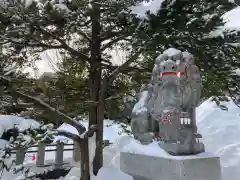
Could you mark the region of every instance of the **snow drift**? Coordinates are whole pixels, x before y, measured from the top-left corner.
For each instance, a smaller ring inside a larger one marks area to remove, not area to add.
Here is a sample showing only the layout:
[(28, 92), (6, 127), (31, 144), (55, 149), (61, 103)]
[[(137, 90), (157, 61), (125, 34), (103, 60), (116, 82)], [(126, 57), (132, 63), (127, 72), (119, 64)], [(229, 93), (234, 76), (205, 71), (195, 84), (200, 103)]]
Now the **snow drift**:
[(231, 179), (232, 180), (239, 180), (240, 174), (239, 167), (240, 169), (240, 110), (232, 101), (220, 103), (224, 105), (229, 109), (227, 111), (223, 111), (217, 106), (215, 102), (211, 101), (211, 98), (201, 104), (197, 109), (197, 119), (198, 127), (200, 132), (203, 136), (203, 140), (206, 147), (206, 151), (213, 152), (220, 156), (223, 173), (223, 180)]
[[(221, 104), (226, 106), (229, 109), (224, 111), (218, 107), (216, 103), (210, 98), (201, 104), (196, 110), (198, 127), (199, 131), (203, 136), (203, 140), (205, 144), (207, 153), (202, 153), (202, 155), (215, 154), (220, 156), (221, 160), (222, 172), (223, 180), (228, 180), (231, 176), (231, 180), (238, 180), (240, 176), (240, 171), (238, 170), (240, 167), (240, 110), (232, 101), (226, 102), (222, 102)], [(119, 170), (120, 164), (120, 152), (124, 151), (149, 154), (156, 156), (168, 156), (168, 154), (161, 149), (156, 152), (157, 143), (155, 142), (149, 145), (145, 146), (134, 140), (129, 136), (125, 135), (115, 140), (114, 144), (104, 149), (104, 167), (113, 167)], [(108, 136), (105, 136), (105, 139), (108, 139)], [(201, 156), (201, 153), (195, 157)], [(116, 137), (119, 135), (112, 135)]]
[[(240, 176), (240, 172), (238, 170), (240, 167), (240, 110), (232, 101), (226, 102), (222, 102), (221, 104), (226, 106), (229, 109), (224, 111), (218, 107), (216, 103), (210, 98), (201, 104), (196, 110), (198, 127), (199, 131), (203, 136), (203, 140), (206, 147), (206, 151), (220, 156), (221, 160), (223, 180), (227, 180), (230, 176), (232, 180), (238, 180)], [(156, 153), (156, 146), (158, 146), (156, 142), (146, 146), (142, 145), (125, 134), (120, 134), (117, 132), (122, 132), (121, 126), (114, 124), (112, 121), (108, 120), (105, 122), (104, 133), (104, 139), (108, 139), (112, 142), (114, 142), (114, 144), (104, 149), (104, 167), (113, 167), (119, 170), (120, 164), (120, 151), (128, 151), (153, 155), (158, 156), (158, 155), (165, 156), (169, 155), (161, 149)], [(112, 124), (112, 128), (105, 126), (108, 124)], [(203, 153), (203, 155), (207, 155), (207, 153)]]
[[(239, 172), (240, 164), (240, 110), (232, 101), (226, 102), (221, 103), (229, 109), (224, 111), (215, 104), (210, 98), (201, 104), (197, 109), (197, 120), (199, 132), (203, 135), (203, 140), (206, 147), (206, 151), (214, 153), (220, 156), (221, 160), (223, 180), (227, 180), (231, 177), (231, 180), (238, 180), (240, 176), (240, 170)], [(110, 120), (104, 120), (104, 139), (114, 143), (104, 149), (104, 167), (115, 168), (116, 171), (119, 170), (120, 162), (120, 152), (132, 150), (134, 152), (143, 152), (148, 153), (152, 155), (164, 155), (165, 151), (164, 153), (160, 148), (158, 152), (154, 151), (157, 145), (155, 142), (148, 146), (144, 146), (140, 144), (136, 141), (132, 139), (131, 135), (129, 136), (124, 130), (126, 127), (130, 131), (130, 127), (122, 123), (116, 123)], [(0, 123), (2, 123), (2, 127), (10, 128), (14, 124), (20, 124), (17, 117), (8, 125), (9, 121), (4, 120), (4, 116), (0, 116)], [(66, 130), (77, 133), (74, 127), (67, 124), (63, 124), (60, 128)], [(71, 177), (76, 176), (80, 177), (75, 173), (79, 173), (79, 167), (75, 167), (72, 172)], [(55, 140), (65, 140), (69, 142), (67, 138), (61, 136), (57, 136)], [(88, 124), (87, 121), (83, 121), (83, 123), (87, 128)], [(100, 176), (105, 176), (105, 173), (104, 173)], [(10, 116), (6, 116), (8, 120)], [(106, 172), (104, 168), (102, 172)], [(14, 119), (13, 115), (10, 117)], [(4, 178), (4, 180), (8, 178)]]

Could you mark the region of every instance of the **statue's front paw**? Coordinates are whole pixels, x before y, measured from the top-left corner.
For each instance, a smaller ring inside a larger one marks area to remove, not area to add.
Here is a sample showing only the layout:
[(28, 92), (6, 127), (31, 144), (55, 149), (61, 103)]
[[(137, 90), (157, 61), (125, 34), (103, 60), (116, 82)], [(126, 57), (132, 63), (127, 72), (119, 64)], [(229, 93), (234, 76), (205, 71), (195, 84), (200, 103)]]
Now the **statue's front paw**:
[(138, 140), (139, 140), (141, 144), (145, 145), (149, 144), (153, 142), (153, 139), (154, 137), (152, 133), (143, 133), (145, 134), (138, 135)]

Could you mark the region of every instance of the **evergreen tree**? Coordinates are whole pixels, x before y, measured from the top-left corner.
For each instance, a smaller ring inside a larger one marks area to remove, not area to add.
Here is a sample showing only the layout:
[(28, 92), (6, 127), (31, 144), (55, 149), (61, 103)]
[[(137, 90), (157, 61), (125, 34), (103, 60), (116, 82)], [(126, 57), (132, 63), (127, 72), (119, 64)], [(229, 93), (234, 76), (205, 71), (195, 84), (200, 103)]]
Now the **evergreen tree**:
[(235, 7), (236, 5), (226, 0), (215, 1), (199, 0), (188, 1), (182, 0), (173, 1), (171, 0), (164, 0), (160, 9), (156, 15), (147, 12), (147, 18), (145, 21), (147, 27), (138, 39), (145, 40), (145, 60), (142, 65), (151, 71), (154, 61), (153, 59), (167, 48), (172, 47), (192, 53), (196, 59), (196, 64), (199, 66), (202, 73), (203, 85), (204, 85), (203, 94), (206, 97), (223, 95), (226, 85), (230, 83), (230, 75), (233, 70), (240, 67), (239, 54), (239, 47), (233, 46), (235, 43), (239, 42), (239, 33), (235, 32), (235, 33), (221, 29), (224, 24), (222, 17), (222, 15)]
[[(2, 41), (14, 47), (17, 52), (21, 52), (26, 49), (29, 54), (32, 54), (49, 49), (60, 49), (62, 54), (66, 57), (72, 58), (77, 63), (83, 62), (87, 65), (88, 83), (89, 121), (90, 127), (97, 124), (96, 149), (96, 155), (94, 165), (94, 174), (96, 174), (102, 165), (102, 148), (104, 108), (107, 98), (107, 88), (114, 83), (115, 78), (134, 61), (138, 58), (141, 52), (142, 43), (138, 43), (137, 47), (132, 45), (136, 43), (135, 36), (139, 31), (141, 24), (141, 20), (137, 19), (131, 12), (129, 8), (142, 0), (115, 1), (109, 0), (92, 0), (94, 1), (82, 0), (51, 1), (45, 0), (23, 4), (19, 1), (8, 1), (7, 8), (1, 6), (0, 11), (5, 21), (1, 23), (7, 28), (1, 37)], [(15, 89), (15, 93), (25, 99), (32, 100), (37, 104), (48, 108), (51, 112), (56, 112), (60, 115), (65, 118), (65, 122), (73, 124), (78, 130), (81, 135), (86, 129), (77, 122), (65, 114), (56, 110), (42, 101), (22, 93)], [(113, 66), (111, 62), (112, 58), (108, 51), (116, 47), (120, 49), (126, 49), (130, 52), (125, 63), (120, 66)], [(88, 141), (82, 140), (78, 137), (78, 141), (81, 147), (81, 151), (85, 153), (83, 161), (82, 172), (82, 179), (86, 180), (89, 178), (88, 149)], [(86, 133), (86, 136), (91, 136), (92, 133)], [(71, 135), (72, 138), (77, 136)], [(93, 129), (89, 128), (90, 132)]]

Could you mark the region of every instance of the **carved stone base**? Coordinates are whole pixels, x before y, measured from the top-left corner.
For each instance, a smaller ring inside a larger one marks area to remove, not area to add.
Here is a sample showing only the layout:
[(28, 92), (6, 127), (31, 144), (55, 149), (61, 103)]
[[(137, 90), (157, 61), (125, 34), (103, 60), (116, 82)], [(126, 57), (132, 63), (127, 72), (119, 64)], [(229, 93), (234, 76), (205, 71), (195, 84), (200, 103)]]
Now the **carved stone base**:
[(193, 147), (191, 148), (189, 148), (189, 146), (184, 144), (180, 144), (164, 143), (159, 143), (159, 146), (170, 154), (175, 156), (184, 155), (191, 155), (198, 154), (204, 152), (205, 152), (205, 147), (203, 143), (197, 143), (193, 144)]
[(168, 157), (150, 156), (142, 154), (134, 154), (127, 152), (121, 152), (120, 157), (120, 169), (124, 172), (134, 177), (134, 180), (221, 180), (221, 175), (220, 158), (216, 156), (206, 153), (194, 156), (170, 156)]

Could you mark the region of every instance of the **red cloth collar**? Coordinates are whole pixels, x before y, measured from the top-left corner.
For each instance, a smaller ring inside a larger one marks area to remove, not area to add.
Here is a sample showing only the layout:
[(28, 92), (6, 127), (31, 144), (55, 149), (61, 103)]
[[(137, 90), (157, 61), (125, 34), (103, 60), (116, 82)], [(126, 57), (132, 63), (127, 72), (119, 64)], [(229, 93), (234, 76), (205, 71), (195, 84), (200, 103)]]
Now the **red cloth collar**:
[(185, 74), (184, 72), (175, 72), (177, 71), (171, 72), (172, 71), (168, 72), (164, 72), (160, 74), (160, 78), (161, 78), (166, 75), (175, 75), (179, 77), (182, 76), (186, 75)]

